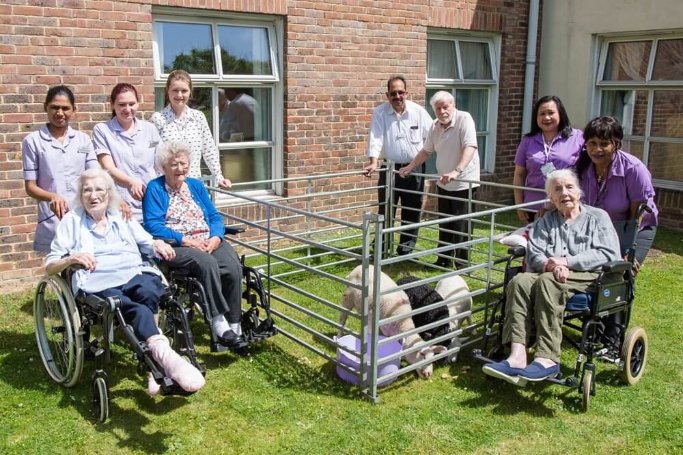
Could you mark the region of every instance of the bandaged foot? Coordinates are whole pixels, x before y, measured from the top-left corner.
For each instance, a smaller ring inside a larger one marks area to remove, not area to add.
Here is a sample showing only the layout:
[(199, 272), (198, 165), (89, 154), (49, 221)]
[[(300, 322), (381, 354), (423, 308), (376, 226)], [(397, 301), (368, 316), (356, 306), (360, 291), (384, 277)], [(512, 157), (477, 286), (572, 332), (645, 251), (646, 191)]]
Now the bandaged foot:
[(165, 371), (166, 375), (176, 382), (183, 390), (190, 392), (194, 392), (202, 388), (205, 384), (205, 380), (201, 373), (191, 364), (178, 355), (170, 346), (168, 339), (164, 336), (160, 335), (155, 335), (147, 339), (147, 344), (151, 352), (153, 357)]
[(160, 390), (160, 386), (155, 380), (151, 372), (149, 372), (148, 375), (148, 394), (153, 397), (159, 394)]

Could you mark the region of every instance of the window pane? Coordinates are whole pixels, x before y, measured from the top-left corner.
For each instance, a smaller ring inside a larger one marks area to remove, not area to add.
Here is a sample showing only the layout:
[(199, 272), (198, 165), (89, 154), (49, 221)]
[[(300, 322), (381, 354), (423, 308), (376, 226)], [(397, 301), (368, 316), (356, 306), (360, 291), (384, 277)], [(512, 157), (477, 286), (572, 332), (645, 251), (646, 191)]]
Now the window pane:
[(428, 40), (427, 67), (427, 77), (434, 79), (454, 79), (458, 78), (456, 67), (454, 42), (441, 40)]
[(220, 116), (220, 142), (229, 142), (268, 141), (272, 140), (272, 97), (270, 88), (245, 88), (225, 86), (219, 89), (219, 99), (223, 90), (227, 103), (221, 107), (219, 100)]
[(671, 40), (660, 40), (657, 45), (657, 49), (653, 71), (652, 80), (683, 80), (683, 39), (673, 39)]
[(261, 27), (223, 26), (218, 26), (218, 32), (223, 70), (223, 75), (271, 75), (272, 71), (270, 55), (270, 48), (268, 38), (268, 29)]
[[(230, 179), (234, 183), (268, 180), (272, 179), (272, 149), (268, 147), (261, 148), (248, 148), (236, 150), (221, 150), (221, 163), (222, 171), (225, 177)], [(256, 183), (245, 186), (238, 186), (237, 191), (260, 189), (268, 190), (272, 188), (270, 183)]]
[(210, 24), (191, 24), (168, 22), (157, 22), (157, 35), (162, 73), (168, 73), (175, 69), (183, 69), (192, 74), (215, 74), (213, 43)]
[(485, 79), (489, 80), (492, 78), (491, 69), (491, 61), (489, 53), (489, 48), (488, 44), (479, 42), (468, 42), (460, 41), (460, 54), (462, 61), (463, 79)]
[(643, 161), (643, 141), (637, 140), (623, 140), (621, 149), (626, 152), (634, 156)]
[(669, 143), (654, 143), (650, 143), (648, 168), (650, 169), (653, 178), (658, 179), (683, 182), (683, 144)]
[(644, 81), (645, 79), (652, 42), (650, 41), (635, 41), (633, 42), (621, 42), (609, 44), (604, 73), (602, 79), (607, 81), (612, 80), (616, 81), (621, 80)]
[(655, 90), (654, 95), (651, 135), (661, 137), (683, 138), (683, 90)]
[(648, 93), (644, 90), (602, 90), (601, 97), (600, 115), (609, 115), (618, 119), (624, 128), (624, 134), (629, 135), (644, 136), (645, 132), (648, 103)]

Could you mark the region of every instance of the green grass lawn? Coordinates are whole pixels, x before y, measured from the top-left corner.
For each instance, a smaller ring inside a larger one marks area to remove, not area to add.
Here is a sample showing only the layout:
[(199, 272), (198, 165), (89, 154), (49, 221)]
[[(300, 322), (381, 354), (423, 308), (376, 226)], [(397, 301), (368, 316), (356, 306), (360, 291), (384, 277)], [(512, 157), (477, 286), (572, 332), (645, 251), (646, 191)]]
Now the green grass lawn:
[[(680, 234), (661, 229), (650, 257), (638, 277), (636, 302), (632, 324), (647, 329), (650, 350), (646, 372), (641, 382), (631, 388), (620, 383), (616, 366), (598, 363), (597, 391), (588, 414), (581, 413), (579, 392), (555, 385), (537, 384), (520, 389), (501, 381), (485, 379), (479, 364), (463, 353), (455, 365), (437, 365), (432, 380), (421, 380), (411, 373), (380, 392), (380, 403), (374, 404), (359, 396), (358, 391), (337, 379), (332, 364), (279, 335), (252, 349), (248, 356), (209, 353), (207, 328), (195, 323), (195, 334), (200, 360), (207, 368), (207, 386), (192, 397), (147, 397), (144, 378), (137, 375), (129, 349), (116, 345), (110, 367), (111, 420), (96, 425), (91, 414), (90, 366), (87, 362), (80, 383), (68, 390), (52, 382), (45, 372), (36, 347), (33, 330), (31, 293), (0, 295), (0, 453), (345, 453), (683, 453), (683, 357), (681, 353), (683, 317), (683, 242)], [(574, 365), (575, 351), (566, 348), (562, 367), (567, 374)]]

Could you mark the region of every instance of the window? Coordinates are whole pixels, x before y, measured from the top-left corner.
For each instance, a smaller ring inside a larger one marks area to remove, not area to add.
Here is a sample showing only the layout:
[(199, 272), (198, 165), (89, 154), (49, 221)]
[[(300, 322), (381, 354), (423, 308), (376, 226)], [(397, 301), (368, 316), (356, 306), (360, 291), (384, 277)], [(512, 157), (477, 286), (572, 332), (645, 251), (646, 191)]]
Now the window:
[[(497, 115), (498, 79), (498, 60), (499, 38), (483, 35), (454, 36), (450, 34), (433, 33), (428, 37), (427, 58), (426, 107), (431, 116), (435, 117), (429, 101), (433, 94), (443, 89), (455, 94), (457, 109), (469, 112), (473, 117), (476, 128), (481, 166), (484, 171), (493, 172), (495, 157), (495, 128)], [(427, 172), (435, 173), (433, 156), (427, 163)]]
[(669, 35), (664, 36), (635, 38), (605, 38), (601, 44), (597, 81), (597, 102), (599, 115), (611, 115), (619, 119), (624, 128), (625, 139), (622, 148), (640, 159), (648, 166), (656, 186), (673, 189), (683, 189), (683, 36)]
[[(238, 16), (214, 17), (163, 15), (154, 16), (155, 98), (156, 110), (162, 110), (166, 102), (164, 92), (167, 75), (175, 69), (184, 69), (191, 74), (193, 84), (192, 107), (205, 113), (220, 152), (222, 172), (234, 183), (244, 183), (234, 187), (238, 191), (255, 190), (273, 192), (277, 190), (268, 181), (282, 175), (282, 130), (276, 126), (282, 124), (283, 108), (280, 72), (281, 24), (276, 20), (252, 20), (253, 16), (242, 18)], [(204, 166), (203, 173), (210, 174)]]

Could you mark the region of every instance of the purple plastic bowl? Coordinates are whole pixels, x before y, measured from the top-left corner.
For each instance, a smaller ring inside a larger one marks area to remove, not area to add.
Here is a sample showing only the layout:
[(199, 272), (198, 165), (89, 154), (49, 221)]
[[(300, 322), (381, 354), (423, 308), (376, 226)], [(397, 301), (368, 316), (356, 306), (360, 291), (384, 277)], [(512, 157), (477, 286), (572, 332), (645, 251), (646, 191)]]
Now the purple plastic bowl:
[[(378, 359), (379, 363), (378, 372), (378, 378), (399, 370), (400, 366), (401, 356), (390, 360), (384, 361), (381, 359), (397, 353), (402, 350), (402, 344), (397, 340), (383, 344), (379, 346)], [(338, 362), (351, 368), (356, 372), (355, 374), (347, 370), (340, 366), (336, 368), (337, 375), (343, 380), (354, 385), (359, 385), (359, 380), (360, 360), (358, 356), (338, 348), (337, 351), (337, 358)], [(337, 344), (353, 351), (360, 353), (360, 340), (352, 335), (345, 335), (337, 339)], [(378, 382), (378, 386), (385, 386), (394, 381), (397, 377), (393, 377)], [(380, 335), (378, 340), (382, 340), (386, 337)]]

